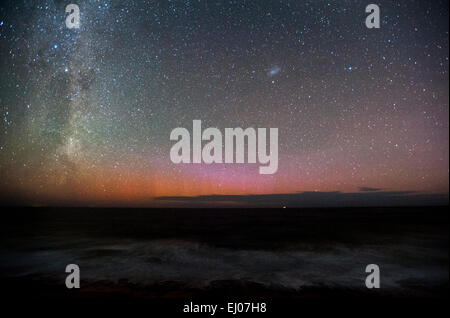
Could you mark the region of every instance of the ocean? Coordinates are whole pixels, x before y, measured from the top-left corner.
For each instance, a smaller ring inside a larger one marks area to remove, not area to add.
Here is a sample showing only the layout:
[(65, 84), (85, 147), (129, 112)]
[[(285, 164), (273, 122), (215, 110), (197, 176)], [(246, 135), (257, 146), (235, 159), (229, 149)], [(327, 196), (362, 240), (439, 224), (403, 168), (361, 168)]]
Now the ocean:
[[(381, 297), (413, 297), (440, 298), (448, 294), (449, 274), (449, 237), (448, 214), (445, 207), (423, 208), (275, 209), (179, 209), (14, 208), (2, 211), (0, 254), (1, 285), (13, 293), (42, 298), (88, 298), (116, 296), (132, 298), (184, 298), (209, 296), (227, 296), (253, 298), (282, 298), (345, 296), (360, 297), (374, 294)], [(75, 293), (70, 293), (65, 286), (65, 266), (76, 263), (80, 268), (81, 288)], [(368, 264), (377, 264), (380, 269), (380, 289), (368, 290), (365, 284), (366, 275), (365, 269)]]

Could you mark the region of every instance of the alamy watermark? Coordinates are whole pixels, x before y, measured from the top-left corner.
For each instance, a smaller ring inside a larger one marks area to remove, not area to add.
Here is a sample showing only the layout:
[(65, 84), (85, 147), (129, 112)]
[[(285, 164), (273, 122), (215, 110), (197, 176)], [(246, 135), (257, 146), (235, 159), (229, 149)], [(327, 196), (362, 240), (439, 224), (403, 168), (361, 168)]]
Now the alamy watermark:
[(370, 274), (366, 277), (365, 284), (368, 289), (374, 289), (372, 288), (379, 289), (380, 287), (380, 269), (378, 265), (376, 264), (369, 264), (368, 266), (367, 264), (365, 271)]
[(66, 277), (65, 283), (67, 288), (69, 289), (76, 288), (80, 288), (80, 269), (78, 265), (76, 264), (70, 264), (66, 266), (65, 272), (70, 274)]
[[(245, 154), (247, 154), (247, 163), (257, 163), (257, 161), (264, 166), (259, 167), (259, 174), (274, 174), (278, 169), (278, 128), (270, 128), (269, 133), (269, 148), (267, 152), (267, 135), (266, 128), (248, 128), (244, 130), (241, 128), (225, 128), (224, 137), (219, 129), (210, 127), (206, 129), (202, 132), (201, 124), (201, 120), (193, 120), (192, 141), (192, 152), (191, 149), (191, 136), (189, 132), (186, 128), (179, 127), (172, 130), (170, 137), (170, 141), (177, 141), (172, 147), (170, 151), (170, 158), (172, 162), (176, 164), (183, 163), (192, 163), (197, 164), (204, 163), (208, 164), (215, 163), (245, 163)], [(208, 141), (202, 148), (202, 141)], [(245, 140), (247, 140), (247, 150), (245, 147)], [(223, 146), (223, 139), (225, 139), (225, 145)], [(223, 156), (223, 150), (224, 148), (224, 159)]]
[(70, 14), (66, 16), (65, 24), (66, 22), (66, 27), (70, 29), (76, 28), (76, 29), (80, 28), (80, 13), (79, 6), (75, 4), (70, 4), (66, 6), (65, 11), (65, 12)]
[(370, 13), (366, 18), (366, 19), (365, 23), (367, 28), (371, 29), (372, 28), (380, 28), (380, 9), (378, 5), (374, 4), (368, 4), (365, 9), (366, 13)]

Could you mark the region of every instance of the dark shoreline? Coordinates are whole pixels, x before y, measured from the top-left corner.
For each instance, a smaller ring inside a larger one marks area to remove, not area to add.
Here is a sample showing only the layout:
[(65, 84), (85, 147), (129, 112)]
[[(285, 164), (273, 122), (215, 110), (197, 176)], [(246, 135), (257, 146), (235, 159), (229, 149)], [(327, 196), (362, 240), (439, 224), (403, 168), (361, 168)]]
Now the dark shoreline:
[(314, 242), (315, 248), (319, 248), (322, 242), (354, 244), (373, 243), (385, 239), (386, 233), (397, 237), (406, 235), (411, 231), (421, 231), (428, 234), (432, 231), (447, 233), (443, 225), (449, 224), (449, 215), (445, 206), (433, 207), (352, 208), (266, 209), (177, 209), (107, 208), (4, 208), (0, 228), (0, 239), (4, 237), (44, 235), (62, 235), (67, 236), (83, 234), (95, 238), (174, 239), (202, 242), (219, 247), (263, 249), (273, 249), (288, 248), (291, 244), (299, 241)]
[[(339, 313), (346, 317), (370, 317), (382, 317), (388, 310), (391, 315), (418, 317), (426, 317), (433, 313), (449, 313), (447, 301), (449, 294), (448, 284), (439, 288), (429, 291), (429, 296), (399, 295), (380, 292), (376, 290), (315, 287), (299, 291), (259, 286), (253, 283), (235, 282), (218, 282), (215, 286), (205, 289), (193, 289), (176, 282), (167, 282), (144, 288), (125, 282), (114, 284), (100, 282), (83, 287), (79, 290), (68, 290), (57, 284), (43, 285), (36, 281), (30, 285), (30, 279), (9, 281), (1, 280), (2, 288), (0, 294), (3, 309), (8, 309), (18, 314), (34, 315), (37, 310), (41, 310), (49, 316), (61, 317), (61, 313), (71, 316), (80, 316), (89, 315), (130, 317), (138, 313), (144, 313), (150, 317), (178, 316), (187, 317), (183, 310), (184, 306), (191, 303), (200, 304), (212, 304), (227, 308), (227, 303), (265, 303), (267, 310), (264, 317), (289, 317), (293, 314), (304, 316), (333, 317)], [(224, 317), (235, 317), (259, 315), (263, 313), (246, 313), (235, 315), (222, 310), (215, 316)], [(211, 317), (209, 314), (191, 314), (195, 316)]]
[[(0, 249), (2, 298), (11, 302), (27, 300), (45, 303), (52, 300), (65, 301), (121, 301), (166, 302), (175, 301), (178, 305), (190, 299), (207, 300), (266, 300), (270, 302), (287, 302), (293, 306), (312, 300), (359, 300), (420, 299), (438, 300), (449, 296), (448, 276), (440, 281), (427, 278), (426, 273), (448, 268), (449, 232), (449, 215), (446, 207), (398, 208), (298, 209), (128, 209), (84, 208), (10, 208), (2, 211), (4, 217), (0, 227)], [(289, 259), (298, 254), (326, 258), (321, 262), (338, 268), (337, 274), (355, 266), (364, 275), (362, 264), (373, 257), (402, 268), (412, 277), (420, 273), (415, 281), (407, 277), (398, 280), (403, 290), (391, 289), (369, 290), (364, 287), (364, 276), (353, 285), (322, 285), (314, 276), (320, 274), (320, 268), (314, 269), (314, 259)], [(190, 268), (196, 271), (197, 261), (192, 263), (189, 257), (200, 258), (197, 263), (216, 261), (227, 271), (231, 265), (252, 272), (252, 265), (258, 271), (284, 271), (291, 276), (289, 268), (299, 266), (300, 273), (313, 270), (312, 284), (294, 288), (281, 284), (265, 284), (251, 279), (237, 278), (213, 279), (207, 283), (201, 284), (203, 272), (215, 267), (198, 268), (198, 274), (187, 272), (194, 281), (171, 279), (174, 273)], [(81, 262), (84, 273), (103, 267), (105, 261), (112, 260), (124, 262), (124, 266), (113, 269), (111, 279), (82, 277), (82, 289), (69, 291), (64, 284), (64, 268), (52, 261), (70, 262), (74, 258)], [(165, 265), (173, 272), (155, 272), (163, 277), (150, 281), (131, 281), (120, 271), (136, 266), (135, 261), (143, 261), (151, 267), (164, 270)], [(25, 274), (35, 265), (48, 267), (47, 271)], [(265, 268), (257, 262), (266, 260), (261, 256), (272, 258), (284, 257), (281, 260), (269, 259)], [(48, 258), (37, 258), (38, 253), (50, 253)], [(185, 253), (181, 260), (169, 253)], [(249, 258), (251, 264), (241, 263)], [(116, 250), (115, 245), (123, 246)]]

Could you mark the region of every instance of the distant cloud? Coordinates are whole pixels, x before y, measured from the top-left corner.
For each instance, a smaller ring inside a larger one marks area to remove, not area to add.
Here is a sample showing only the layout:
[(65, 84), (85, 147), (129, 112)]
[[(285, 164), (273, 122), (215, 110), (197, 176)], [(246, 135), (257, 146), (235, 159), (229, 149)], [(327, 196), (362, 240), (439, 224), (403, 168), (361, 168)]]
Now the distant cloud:
[(238, 207), (242, 206), (253, 207), (265, 207), (269, 208), (285, 206), (290, 207), (359, 207), (408, 206), (427, 206), (448, 205), (449, 201), (449, 194), (427, 194), (410, 191), (383, 191), (373, 188), (375, 190), (352, 193), (343, 193), (338, 191), (330, 192), (309, 192), (278, 194), (233, 195), (207, 195), (191, 197), (183, 196), (167, 196), (154, 198), (158, 201), (164, 201), (167, 205), (191, 207), (206, 207), (223, 206)]
[(383, 190), (382, 188), (378, 188), (366, 187), (359, 187), (359, 191), (362, 192), (375, 192)]

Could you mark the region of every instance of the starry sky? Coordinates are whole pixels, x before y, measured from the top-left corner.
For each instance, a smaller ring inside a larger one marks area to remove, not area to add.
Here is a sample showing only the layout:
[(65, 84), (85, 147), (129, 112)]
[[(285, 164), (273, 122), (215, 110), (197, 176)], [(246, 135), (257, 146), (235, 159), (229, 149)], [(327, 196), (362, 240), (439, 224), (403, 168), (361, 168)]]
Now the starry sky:
[[(448, 1), (378, 1), (381, 11), (381, 29), (367, 29), (365, 7), (370, 1), (343, 0), (337, 1), (263, 0), (74, 1), (81, 10), (80, 29), (68, 29), (65, 24), (67, 1), (17, 1), (0, 2), (0, 190), (2, 202), (32, 205), (162, 205), (160, 197), (184, 197), (218, 195), (265, 195), (307, 192), (329, 192), (406, 191), (424, 194), (449, 194), (449, 90)], [(192, 131), (193, 119), (201, 119), (203, 127), (255, 127), (277, 127), (279, 131), (279, 169), (274, 175), (259, 175), (259, 164), (173, 164), (170, 160), (170, 131), (179, 126)]]

